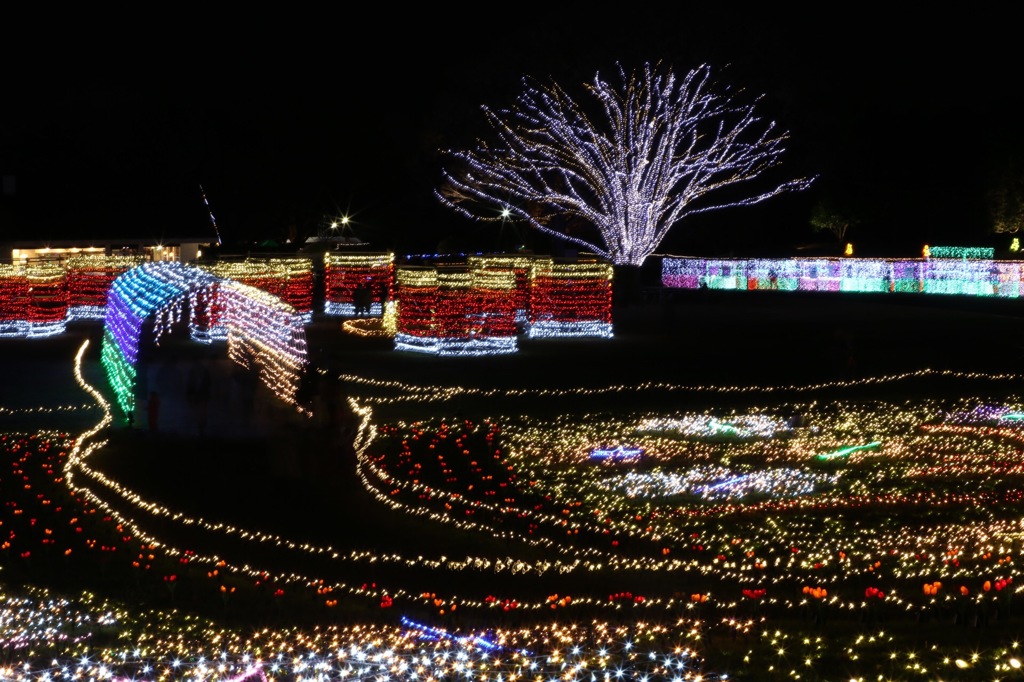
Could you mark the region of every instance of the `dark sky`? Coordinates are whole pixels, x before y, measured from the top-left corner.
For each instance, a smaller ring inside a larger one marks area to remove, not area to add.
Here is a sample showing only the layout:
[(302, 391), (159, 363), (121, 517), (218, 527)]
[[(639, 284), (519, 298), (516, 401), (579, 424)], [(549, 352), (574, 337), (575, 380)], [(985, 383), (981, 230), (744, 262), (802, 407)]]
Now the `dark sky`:
[(781, 175), (818, 175), (814, 189), (755, 207), (736, 209), (676, 227), (662, 251), (772, 249), (787, 253), (798, 242), (826, 239), (808, 228), (809, 207), (826, 192), (857, 205), (864, 218), (851, 239), (895, 255), (913, 255), (923, 243), (975, 244), (991, 241), (983, 196), (994, 172), (1014, 158), (1022, 166), (1024, 64), (1013, 19), (995, 11), (898, 17), (861, 5), (823, 7), (821, 17), (765, 9), (754, 15), (728, 3), (698, 10), (683, 4), (635, 8), (566, 4), (559, 11), (504, 5), (465, 11), (449, 6), (363, 5), (339, 15), (295, 12), (218, 18), (176, 9), (174, 17), (93, 16), (65, 17), (60, 27), (35, 21), (5, 27), (0, 122), (0, 173), (15, 177), (15, 195), (0, 197), (0, 239), (214, 235), (198, 189), (205, 187), (222, 236), (228, 241), (283, 239), (294, 224), (300, 236), (314, 233), (331, 216), (350, 214), (358, 237), (403, 252), (431, 251), (444, 239), (478, 250), (501, 245), (491, 228), (471, 223), (440, 206), (432, 195), (440, 169), (439, 148), (464, 147), (485, 131), (479, 105), (511, 105), (523, 76), (553, 79), (572, 91), (619, 62), (631, 67), (659, 59), (681, 73), (707, 61), (730, 84), (764, 96), (760, 111), (792, 133)]

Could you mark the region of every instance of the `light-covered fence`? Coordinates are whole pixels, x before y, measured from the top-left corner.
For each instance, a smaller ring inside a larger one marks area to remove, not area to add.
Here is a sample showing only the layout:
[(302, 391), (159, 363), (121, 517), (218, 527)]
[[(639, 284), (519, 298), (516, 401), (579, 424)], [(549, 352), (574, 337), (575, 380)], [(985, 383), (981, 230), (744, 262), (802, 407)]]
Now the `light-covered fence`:
[(692, 289), (812, 291), (881, 293), (914, 293), (1018, 298), (1024, 290), (1024, 261), (956, 258), (897, 259), (834, 258), (741, 259), (663, 257), (662, 262), (661, 284), (668, 288)]

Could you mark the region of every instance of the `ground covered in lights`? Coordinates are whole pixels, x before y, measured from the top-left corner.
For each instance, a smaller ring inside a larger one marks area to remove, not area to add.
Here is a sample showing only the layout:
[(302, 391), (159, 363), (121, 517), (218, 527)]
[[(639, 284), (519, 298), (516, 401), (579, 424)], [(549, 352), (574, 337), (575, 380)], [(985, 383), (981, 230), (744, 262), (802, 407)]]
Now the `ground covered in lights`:
[(176, 438), (133, 442), (157, 452), (176, 447), (176, 466), (144, 467), (115, 447), (125, 435), (110, 424), (111, 400), (83, 364), (86, 347), (67, 361), (67, 386), (55, 393), (75, 400), (0, 411), (6, 423), (84, 424), (73, 430), (8, 428), (0, 437), (0, 652), (0, 680), (313, 679), (549, 681), (740, 679), (1024, 679), (1019, 565), (1024, 544), (1024, 396), (1014, 393), (1022, 377), (915, 374), (819, 385), (715, 390), (667, 384), (510, 392), (340, 376), (356, 419), (352, 454), (338, 459), (347, 483), (287, 487), (301, 478), (264, 464), (281, 452), (184, 450)]

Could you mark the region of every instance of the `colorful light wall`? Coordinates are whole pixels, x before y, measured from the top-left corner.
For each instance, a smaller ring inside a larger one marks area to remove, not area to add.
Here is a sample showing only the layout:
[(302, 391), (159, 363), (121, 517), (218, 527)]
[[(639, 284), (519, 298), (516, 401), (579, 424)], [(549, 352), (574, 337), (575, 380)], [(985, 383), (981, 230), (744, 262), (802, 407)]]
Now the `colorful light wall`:
[(73, 320), (84, 319), (105, 319), (107, 294), (113, 281), (124, 272), (145, 262), (147, 257), (140, 255), (79, 254), (68, 257), (65, 262), (65, 268), (67, 275), (68, 303), (68, 317)]
[(101, 354), (102, 362), (118, 403), (126, 415), (134, 415), (135, 403), (136, 367), (139, 357), (139, 345), (145, 321), (152, 316), (154, 320), (153, 326), (154, 342), (158, 344), (161, 336), (176, 322), (180, 320), (185, 301), (192, 290), (208, 286), (216, 280), (215, 276), (200, 269), (187, 267), (176, 262), (156, 262), (141, 265), (126, 272), (114, 280), (108, 293)]
[(613, 333), (612, 326), (612, 265), (605, 263), (560, 263), (537, 261), (532, 267), (530, 310), (527, 331), (529, 338), (552, 337), (611, 337)]
[(68, 298), (67, 277), (60, 261), (33, 261), (25, 264), (0, 265), (0, 336), (41, 337), (56, 335), (65, 332), (68, 312)]
[(923, 293), (1017, 298), (1021, 296), (1024, 262), (984, 259), (950, 258), (904, 259), (829, 258), (793, 259), (718, 259), (667, 257), (662, 260), (662, 285), (669, 288), (696, 289), (760, 289), (886, 293)]
[(0, 336), (6, 337), (13, 336), (26, 336), (28, 329), (27, 310), (28, 282), (27, 275), (23, 267), (14, 265), (0, 264)]
[(472, 268), (510, 270), (514, 273), (515, 285), (513, 292), (513, 300), (516, 310), (516, 322), (524, 322), (528, 320), (531, 300), (532, 276), (535, 264), (551, 265), (552, 259), (544, 256), (510, 254), (510, 255), (495, 254), (484, 256), (467, 256), (467, 264)]
[(227, 330), (228, 356), (235, 362), (252, 371), (257, 371), (260, 379), (279, 399), (295, 405), (298, 386), (307, 364), (307, 351), (304, 327), (304, 316), (293, 307), (276, 296), (255, 287), (232, 281), (218, 282), (219, 295), (224, 308), (223, 319)]
[(444, 355), (483, 355), (515, 352), (518, 348), (514, 301), (515, 278), (512, 270), (489, 270), (455, 266), (439, 268), (419, 267), (401, 267), (396, 270), (397, 294), (398, 299), (395, 341), (395, 349)]
[[(240, 261), (222, 261), (200, 264), (200, 267), (221, 279), (227, 279), (258, 288), (277, 297), (294, 308), (306, 324), (312, 322), (313, 290), (312, 259), (306, 258), (248, 257)], [(195, 300), (193, 338), (200, 341), (226, 340), (227, 331), (221, 318), (223, 306), (219, 300), (219, 287), (215, 286), (210, 290), (199, 293)]]
[(390, 298), (395, 276), (394, 253), (324, 253), (324, 313), (333, 316), (352, 316), (356, 315), (354, 296), (357, 287), (361, 284), (369, 284), (371, 293), (370, 315), (383, 315), (384, 305)]

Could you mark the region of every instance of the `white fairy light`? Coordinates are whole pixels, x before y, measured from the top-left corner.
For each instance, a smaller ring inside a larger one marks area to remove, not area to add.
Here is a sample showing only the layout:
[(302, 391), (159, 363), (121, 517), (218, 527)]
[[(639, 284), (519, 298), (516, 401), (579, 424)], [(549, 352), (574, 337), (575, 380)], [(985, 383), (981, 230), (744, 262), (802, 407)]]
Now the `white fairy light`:
[[(487, 221), (506, 221), (510, 215), (545, 233), (581, 246), (617, 264), (641, 265), (661, 243), (669, 229), (687, 217), (728, 207), (759, 203), (784, 192), (805, 189), (811, 180), (796, 179), (729, 201), (705, 200), (722, 188), (746, 185), (780, 164), (787, 135), (757, 113), (754, 104), (743, 104), (730, 89), (714, 83), (709, 65), (699, 66), (678, 79), (672, 70), (648, 63), (636, 74), (617, 66), (618, 84), (611, 84), (598, 73), (586, 89), (598, 116), (556, 84), (545, 86), (527, 78), (512, 109), (482, 109), (498, 140), (494, 143), (481, 141), (469, 151), (447, 151), (453, 165), (444, 171), (444, 185), (435, 193), (441, 201), (464, 216)], [(563, 225), (574, 219), (597, 229), (603, 242), (602, 246), (570, 233)]]

